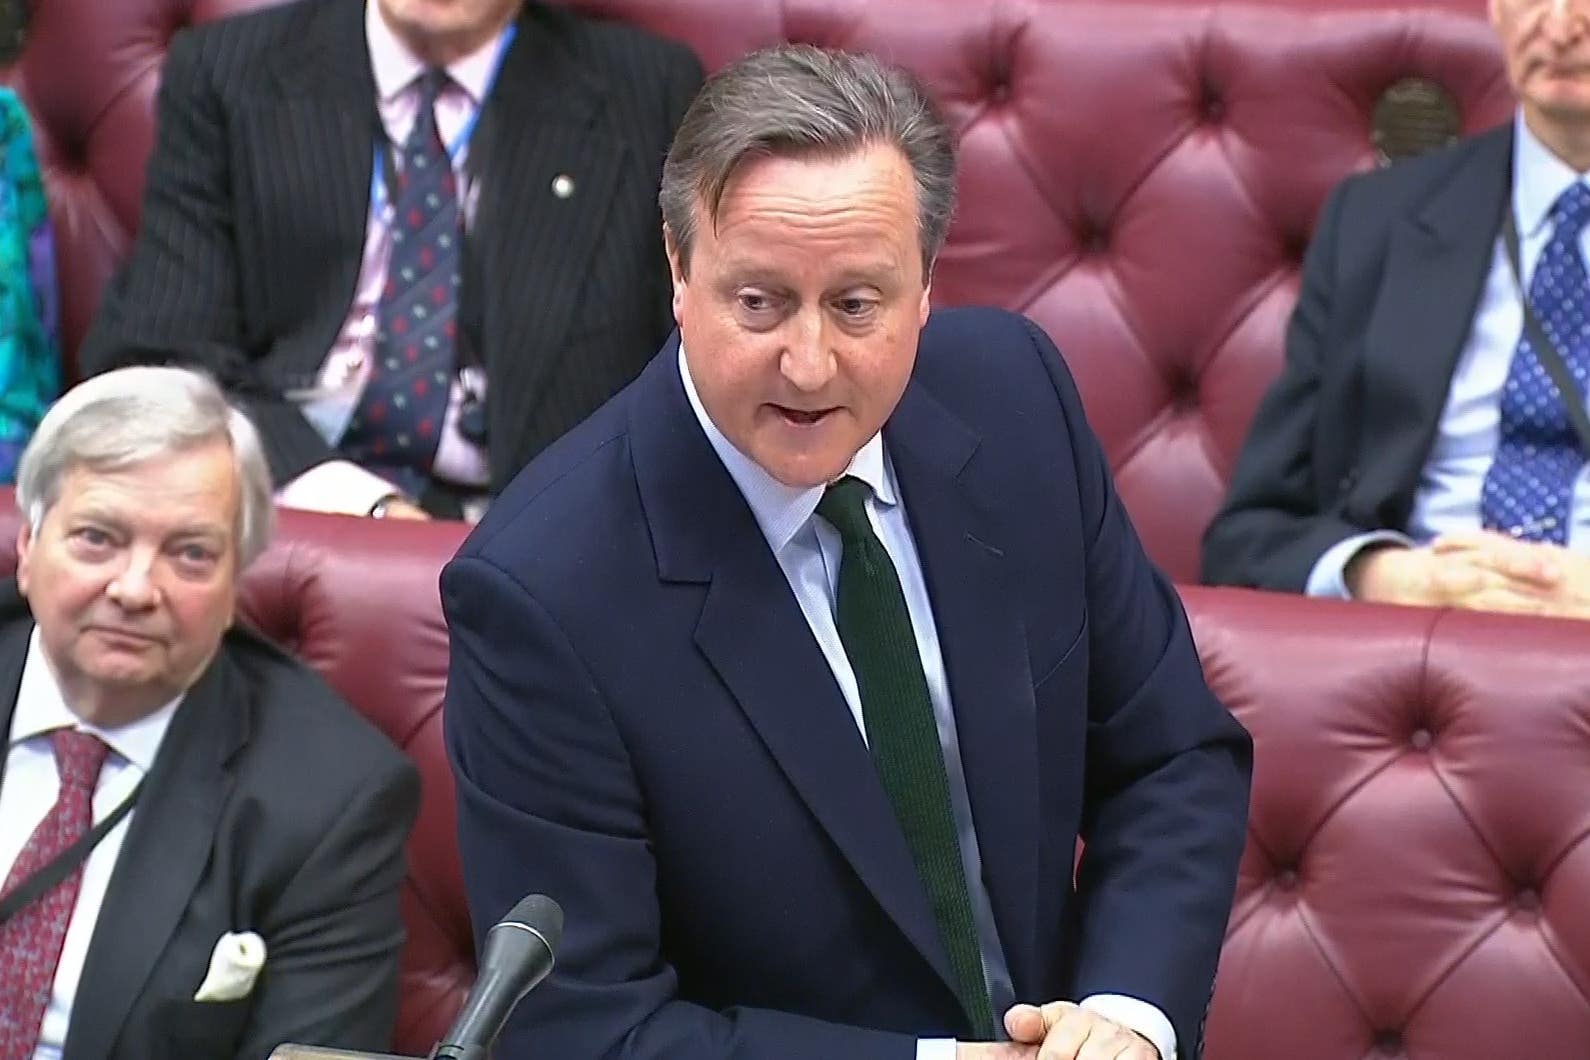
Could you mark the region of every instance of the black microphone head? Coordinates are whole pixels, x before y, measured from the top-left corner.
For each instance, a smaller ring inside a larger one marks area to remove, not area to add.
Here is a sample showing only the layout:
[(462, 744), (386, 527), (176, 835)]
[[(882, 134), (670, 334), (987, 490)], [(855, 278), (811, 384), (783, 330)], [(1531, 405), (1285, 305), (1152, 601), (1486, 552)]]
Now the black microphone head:
[(565, 921), (559, 904), (544, 895), (534, 894), (523, 899), (487, 932), (479, 959), (479, 975), (450, 1031), (431, 1056), (440, 1060), (482, 1060), (518, 1001), (551, 972)]
[(560, 944), (564, 921), (564, 914), (557, 902), (543, 894), (531, 894), (522, 899), (490, 930), (494, 932), (508, 925), (517, 925), (539, 934), (555, 953)]

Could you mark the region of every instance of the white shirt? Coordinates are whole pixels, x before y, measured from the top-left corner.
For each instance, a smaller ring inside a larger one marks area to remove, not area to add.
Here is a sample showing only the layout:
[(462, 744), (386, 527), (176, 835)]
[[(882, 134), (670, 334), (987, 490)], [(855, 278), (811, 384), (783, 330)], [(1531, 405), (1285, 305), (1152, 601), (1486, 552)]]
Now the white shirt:
[[(109, 730), (79, 720), (66, 704), (54, 674), (43, 653), (37, 628), (31, 635), (8, 739), (5, 773), (0, 783), (0, 881), (7, 876), (30, 836), (55, 803), (60, 789), (50, 731), (69, 727), (98, 737), (113, 750), (103, 765), (92, 802), (93, 820), (98, 823), (114, 811), (149, 771), (181, 696), (140, 720)], [(66, 934), (34, 1060), (59, 1060), (66, 1037), (72, 1006), (93, 932), (115, 863), (135, 810), (122, 819), (93, 850), (85, 863), (77, 902)]]
[[(873, 437), (857, 453), (846, 472), (873, 487), (865, 506), (873, 528), (897, 569), (935, 714), (977, 937), (998, 1033), (1003, 1038), (1002, 1015), (1016, 1000), (982, 871), (951, 699), (932, 607), (910, 526), (880, 434)], [(708, 439), (748, 503), (845, 698), (863, 740), (867, 733), (857, 683), (837, 628), (835, 613), (841, 544), (838, 532), (815, 513), (824, 488), (795, 488), (780, 483), (734, 446), (709, 418), (694, 387), (681, 346), (678, 365), (689, 402)], [(1100, 993), (1080, 1004), (1141, 1034), (1155, 1044), (1164, 1060), (1176, 1060), (1176, 1034), (1167, 1017), (1156, 1007), (1140, 999)], [(919, 1040), (916, 1060), (955, 1060), (955, 1041), (946, 1039)]]
[[(1522, 304), (1502, 238), (1498, 236), (1469, 337), (1460, 355), (1431, 450), (1422, 471), (1405, 533), (1378, 531), (1349, 538), (1332, 547), (1315, 563), (1305, 588), (1308, 595), (1349, 598), (1342, 572), (1353, 557), (1368, 544), (1387, 541), (1413, 546), (1427, 543), (1439, 536), (1480, 529), (1481, 490), (1500, 440), (1500, 397), (1523, 326)], [(1520, 114), (1515, 117), (1512, 206), (1519, 236), (1522, 287), (1528, 291), (1536, 265), (1552, 234), (1550, 207), (1575, 182), (1590, 183), (1535, 138)], [(1590, 551), (1590, 467), (1587, 463), (1574, 482), (1567, 547)], [(1580, 236), (1580, 253), (1590, 261), (1590, 230), (1589, 226)]]

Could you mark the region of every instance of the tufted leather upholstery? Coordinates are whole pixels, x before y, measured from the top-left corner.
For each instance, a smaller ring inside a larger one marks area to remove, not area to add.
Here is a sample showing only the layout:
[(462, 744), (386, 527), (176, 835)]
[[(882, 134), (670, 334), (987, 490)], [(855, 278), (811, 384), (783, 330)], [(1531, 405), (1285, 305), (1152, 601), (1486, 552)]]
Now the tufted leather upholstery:
[(1590, 625), (1375, 606), (1228, 590), (1193, 589), (1184, 593), (1209, 681), (1254, 735), (1256, 766), (1249, 837), (1208, 1028), (1208, 1060), (1336, 1060), (1393, 1056), (1429, 1060), (1590, 1056), (1590, 907), (1590, 673), (1583, 665)]
[[(1256, 768), (1250, 836), (1208, 1030), (1207, 1060), (1339, 1060), (1379, 1056), (1442, 1060), (1590, 1056), (1590, 707), (1590, 626), (1339, 603), (1222, 589), (1189, 589), (1185, 596), (1209, 680), (1256, 738)], [(454, 828), (455, 803), (439, 725), (447, 649), (436, 582), (463, 533), (457, 525), (391, 523), (289, 513), (272, 548), (247, 577), (244, 611), (254, 623), (299, 653), (414, 758), (424, 777), (424, 797), (403, 898), (408, 931), (397, 1050), (424, 1056), (455, 1013), (474, 973)], [(0, 573), (10, 572), (16, 516), (8, 491), (0, 496)]]
[[(1157, 561), (1179, 580), (1196, 579), (1198, 538), (1215, 509), (1259, 396), (1279, 368), (1283, 324), (1297, 293), (1296, 270), (1324, 193), (1346, 172), (1373, 164), (1368, 115), (1385, 87), (1411, 74), (1433, 77), (1457, 99), (1468, 132), (1503, 120), (1511, 105), (1481, 0), (782, 0), (575, 0), (571, 6), (637, 22), (691, 43), (711, 69), (754, 47), (791, 39), (877, 51), (918, 71), (935, 88), (962, 137), (962, 206), (934, 286), (940, 304), (974, 302), (1019, 308), (1036, 318), (1066, 351), (1142, 536)], [(37, 117), (61, 250), (66, 348), (75, 351), (105, 282), (136, 225), (161, 58), (171, 34), (187, 23), (280, 0), (37, 0), (28, 45), (9, 77)]]

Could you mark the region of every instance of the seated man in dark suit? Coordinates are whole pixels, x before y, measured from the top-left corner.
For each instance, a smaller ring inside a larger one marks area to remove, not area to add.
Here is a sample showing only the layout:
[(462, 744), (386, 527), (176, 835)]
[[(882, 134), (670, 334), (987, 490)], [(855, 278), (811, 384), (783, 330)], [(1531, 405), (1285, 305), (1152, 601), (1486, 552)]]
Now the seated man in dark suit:
[[(1229, 497), (1204, 539), (1204, 578), (1212, 582), (1372, 600), (1590, 617), (1590, 475), (1569, 403), (1583, 408), (1590, 374), (1590, 283), (1586, 273), (1590, 209), (1590, 4), (1583, 0), (1492, 0), (1490, 11), (1521, 106), (1514, 122), (1441, 152), (1345, 181), (1328, 200), (1305, 264), (1302, 293), (1288, 332), (1285, 368), (1262, 404), (1234, 473)], [(1575, 382), (1566, 395), (1556, 388), (1524, 316), (1528, 307)]]
[(661, 163), (680, 114), (701, 80), (700, 66), (688, 49), (626, 26), (594, 22), (535, 0), (304, 0), (178, 33), (165, 64), (140, 232), (129, 262), (109, 289), (79, 360), (88, 373), (134, 361), (175, 359), (207, 368), (247, 408), (260, 430), (283, 505), (354, 514), (478, 516), (488, 498), (536, 452), (632, 379), (669, 330), (666, 266), (654, 208)]
[(929, 312), (929, 279), (953, 209), (954, 139), (914, 80), (871, 59), (795, 46), (752, 55), (712, 80), (685, 115), (661, 188), (679, 332), (635, 382), (516, 478), (442, 576), (452, 650), (445, 728), (459, 792), (462, 861), (477, 933), (530, 890), (553, 895), (569, 913), (557, 966), (504, 1032), (498, 1055), (640, 1060), (1026, 1058), (1195, 1058), (1244, 838), (1250, 750), (1246, 734), (1208, 690), (1177, 595), (1143, 555), (1061, 357), (1032, 323), (997, 310)]
[(0, 731), (7, 734), (0, 784), (0, 1053), (7, 1060), (260, 1060), (285, 1039), (321, 1041), (367, 1050), (388, 1047), (395, 1017), (403, 847), (418, 807), (418, 776), (402, 754), (306, 669), (252, 633), (233, 626), (240, 572), (265, 548), (272, 520), (268, 472), (254, 428), (209, 379), (183, 369), (138, 367), (97, 377), (68, 392), (45, 417), (22, 459), (17, 497), (25, 519), (17, 540), (17, 580), (0, 585)]

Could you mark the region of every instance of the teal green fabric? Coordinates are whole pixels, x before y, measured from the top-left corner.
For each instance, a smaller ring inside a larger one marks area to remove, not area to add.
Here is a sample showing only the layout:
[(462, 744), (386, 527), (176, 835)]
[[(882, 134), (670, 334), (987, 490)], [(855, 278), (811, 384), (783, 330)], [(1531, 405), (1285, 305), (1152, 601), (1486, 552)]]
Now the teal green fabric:
[(53, 242), (41, 173), (26, 111), (13, 91), (0, 87), (0, 482), (14, 482), (17, 462), (41, 417), (60, 391), (59, 314)]
[(871, 755), (898, 818), (928, 897), (958, 985), (958, 992), (975, 1033), (983, 1040), (992, 1039), (993, 1017), (951, 805), (948, 780), (932, 704), (904, 594), (893, 562), (871, 527), (864, 506), (870, 486), (848, 475), (827, 488), (816, 511), (839, 532), (842, 543), (837, 599), (837, 626), (847, 657), (855, 673)]

